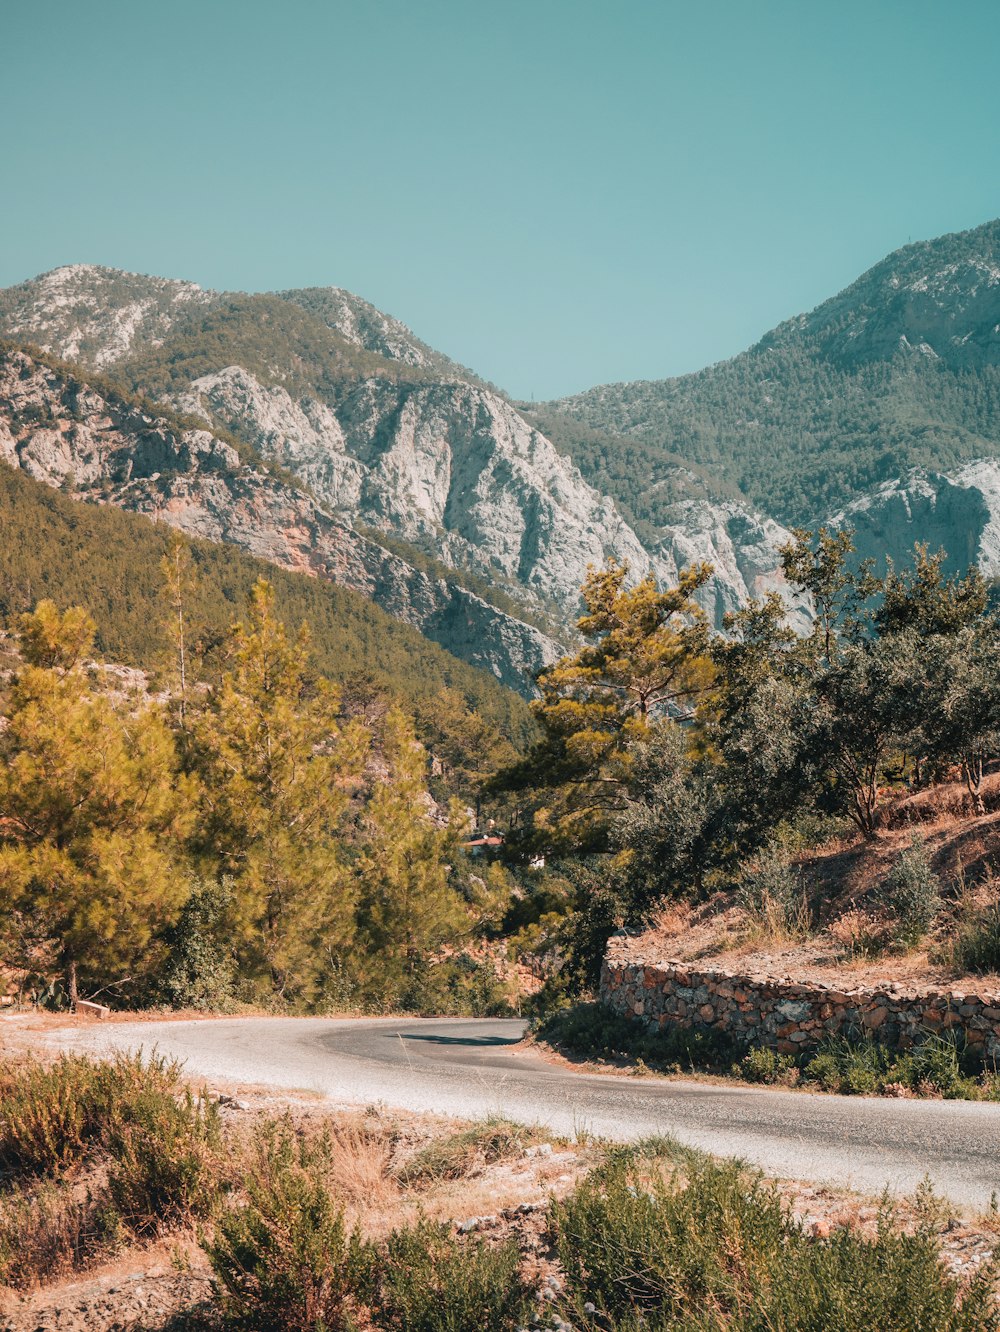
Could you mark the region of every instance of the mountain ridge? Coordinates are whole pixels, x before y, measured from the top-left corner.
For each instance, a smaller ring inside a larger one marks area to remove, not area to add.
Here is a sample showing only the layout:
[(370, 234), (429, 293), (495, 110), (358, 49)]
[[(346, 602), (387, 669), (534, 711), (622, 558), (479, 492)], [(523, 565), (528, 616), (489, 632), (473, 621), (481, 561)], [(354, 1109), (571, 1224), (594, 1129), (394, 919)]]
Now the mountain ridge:
[[(1000, 221), (897, 250), (814, 310), (783, 322), (743, 353), (689, 376), (598, 387), (551, 403), (519, 404), (424, 343), (403, 324), (342, 287), (304, 288), (275, 293), (216, 293), (190, 283), (86, 265), (65, 266), (0, 293), (0, 332), (34, 341), (121, 377), (127, 387), (202, 422), (217, 444), (185, 454), (169, 479), (134, 476), (115, 498), (145, 512), (166, 505), (179, 525), (328, 577), (345, 579), (524, 691), (526, 678), (572, 640), (586, 567), (613, 557), (665, 584), (696, 559), (716, 566), (700, 599), (715, 626), (749, 597), (784, 588), (778, 551), (791, 525), (854, 523), (860, 549), (904, 562), (912, 541), (938, 534), (957, 564), (973, 558), (1000, 575), (1000, 472)], [(463, 612), (446, 612), (426, 590), (443, 568), (468, 587), (445, 598)], [(245, 474), (208, 463), (225, 456), (226, 441), (240, 445)], [(455, 627), (474, 604), (477, 642)], [(790, 620), (804, 626), (807, 608), (792, 604)]]
[(282, 480), (243, 461), (235, 450), (206, 429), (178, 430), (170, 421), (154, 417), (126, 401), (94, 390), (84, 381), (32, 359), (27, 353), (9, 345), (0, 349), (0, 460), (51, 487), (68, 489), (77, 500), (115, 505), (172, 525), (191, 536), (232, 544), (279, 567), (320, 577), (360, 592), (397, 617), (521, 693), (529, 692), (532, 675), (557, 655), (558, 646), (538, 630), (494, 609), (473, 593), (412, 568), (403, 560), (336, 521), (303, 492), (290, 489)]
[[(782, 322), (741, 354), (684, 377), (601, 385), (535, 409), (628, 439), (655, 479), (666, 449), (729, 489), (735, 485), (743, 501), (785, 524), (814, 524), (865, 490), (922, 466), (940, 470), (1000, 451), (1000, 219), (973, 229), (906, 246), (885, 257), (842, 291), (808, 312)], [(638, 518), (655, 523), (663, 514), (639, 492), (631, 497), (623, 487), (620, 499), (634, 503)], [(591, 470), (583, 456), (577, 457), (586, 475)]]

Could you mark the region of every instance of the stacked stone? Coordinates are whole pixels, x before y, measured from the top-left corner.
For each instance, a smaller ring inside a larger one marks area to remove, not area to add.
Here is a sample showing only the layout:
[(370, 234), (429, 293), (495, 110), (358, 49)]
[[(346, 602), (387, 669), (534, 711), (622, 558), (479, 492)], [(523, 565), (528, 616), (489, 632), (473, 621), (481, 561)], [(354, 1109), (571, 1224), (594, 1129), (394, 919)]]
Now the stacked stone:
[(1000, 1061), (1000, 994), (897, 986), (838, 989), (820, 982), (753, 974), (743, 975), (717, 969), (694, 969), (681, 961), (646, 963), (624, 957), (612, 942), (602, 968), (600, 998), (612, 1011), (652, 1028), (711, 1029), (744, 1044), (768, 1046), (789, 1055), (815, 1046), (830, 1035), (869, 1033), (888, 1045), (905, 1050), (931, 1033), (949, 1032), (982, 1049), (985, 1059)]

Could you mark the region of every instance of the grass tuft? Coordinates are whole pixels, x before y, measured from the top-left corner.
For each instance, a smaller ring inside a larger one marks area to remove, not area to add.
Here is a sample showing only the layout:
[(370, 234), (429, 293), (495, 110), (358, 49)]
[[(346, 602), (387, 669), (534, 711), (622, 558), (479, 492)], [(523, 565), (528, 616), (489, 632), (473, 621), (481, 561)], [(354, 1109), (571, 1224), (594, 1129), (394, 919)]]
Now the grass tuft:
[(519, 1158), (526, 1148), (547, 1139), (545, 1131), (516, 1123), (499, 1116), (494, 1116), (448, 1136), (428, 1143), (398, 1170), (398, 1178), (404, 1186), (426, 1186), (444, 1181), (470, 1178), (490, 1165)]

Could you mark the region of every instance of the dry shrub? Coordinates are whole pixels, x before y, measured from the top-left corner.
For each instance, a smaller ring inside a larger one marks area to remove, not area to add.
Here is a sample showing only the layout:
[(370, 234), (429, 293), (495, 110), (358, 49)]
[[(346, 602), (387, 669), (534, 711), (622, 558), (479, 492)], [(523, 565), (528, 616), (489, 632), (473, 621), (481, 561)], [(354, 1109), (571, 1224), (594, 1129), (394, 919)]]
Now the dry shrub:
[(222, 1194), (226, 1174), (219, 1149), (218, 1109), (180, 1089), (177, 1066), (162, 1060), (123, 1055), (106, 1064), (71, 1055), (48, 1067), (31, 1063), (5, 1066), (0, 1073), (0, 1162), (6, 1177), (0, 1180), (0, 1280), (23, 1288), (64, 1270), (74, 1270), (105, 1254), (120, 1237), (130, 1234), (147, 1237), (212, 1214)]
[(98, 1062), (82, 1056), (65, 1055), (50, 1066), (32, 1062), (0, 1066), (0, 1170), (16, 1173), (56, 1172), (84, 1158), (90, 1151), (109, 1145), (109, 1138), (150, 1104), (172, 1101), (179, 1093), (179, 1066), (164, 1059), (121, 1054), (109, 1062)]
[(390, 1137), (383, 1131), (357, 1123), (336, 1126), (329, 1131), (330, 1153), (328, 1167), (329, 1180), (338, 1194), (351, 1203), (371, 1203), (384, 1202), (396, 1192), (396, 1183), (393, 1174), (393, 1145)]
[(852, 958), (874, 957), (884, 952), (890, 943), (890, 935), (886, 922), (878, 915), (855, 908), (844, 913), (830, 924), (827, 929), (829, 936)]
[(188, 1093), (179, 1103), (170, 1098), (151, 1097), (143, 1107), (134, 1107), (132, 1119), (118, 1128), (107, 1145), (112, 1157), (108, 1175), (108, 1191), (111, 1202), (131, 1231), (142, 1236), (152, 1236), (167, 1228), (210, 1216), (218, 1203), (225, 1175), (219, 1150), (219, 1124), (217, 1107)]
[(753, 860), (742, 866), (738, 888), (738, 900), (749, 923), (748, 936), (756, 941), (765, 940), (775, 943), (802, 939), (808, 936), (813, 921), (801, 873), (778, 847), (763, 849)]
[(690, 902), (671, 902), (656, 919), (656, 930), (664, 936), (673, 936), (681, 934), (690, 927), (692, 916), (692, 909)]
[(18, 1290), (30, 1289), (71, 1271), (78, 1270), (105, 1253), (118, 1241), (120, 1230), (118, 1216), (101, 1193), (94, 1194), (89, 1190), (75, 1194), (46, 1181), (33, 1194), (9, 1196), (0, 1201), (0, 1283)]

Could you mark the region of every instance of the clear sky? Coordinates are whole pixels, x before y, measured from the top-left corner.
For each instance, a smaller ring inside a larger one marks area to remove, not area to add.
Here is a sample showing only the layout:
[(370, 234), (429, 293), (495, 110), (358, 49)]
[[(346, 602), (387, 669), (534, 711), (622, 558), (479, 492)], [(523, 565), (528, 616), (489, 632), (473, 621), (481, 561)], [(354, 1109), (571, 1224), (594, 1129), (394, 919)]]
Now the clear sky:
[(68, 262), (93, 262), (244, 291), (331, 284), (350, 288), (408, 323), (422, 338), (521, 397), (545, 398), (614, 380), (659, 377), (699, 368), (741, 350), (780, 320), (817, 304), (900, 244), (979, 224), (1000, 213), (1000, 5), (994, 0), (328, 0), (53, 0), (44, 5), (1, 1), (0, 286)]

